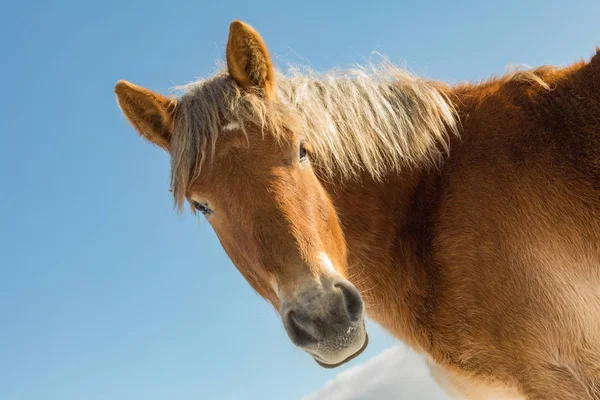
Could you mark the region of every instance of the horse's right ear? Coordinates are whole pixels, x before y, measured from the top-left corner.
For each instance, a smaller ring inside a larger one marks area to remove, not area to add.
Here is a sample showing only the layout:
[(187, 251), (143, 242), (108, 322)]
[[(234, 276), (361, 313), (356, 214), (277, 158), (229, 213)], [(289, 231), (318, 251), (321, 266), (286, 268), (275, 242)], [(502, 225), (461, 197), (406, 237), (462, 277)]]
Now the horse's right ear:
[(173, 134), (174, 115), (177, 104), (177, 100), (167, 98), (161, 95), (123, 80), (116, 83), (115, 90), (118, 103), (123, 113), (140, 134), (142, 136), (149, 141), (167, 150)]

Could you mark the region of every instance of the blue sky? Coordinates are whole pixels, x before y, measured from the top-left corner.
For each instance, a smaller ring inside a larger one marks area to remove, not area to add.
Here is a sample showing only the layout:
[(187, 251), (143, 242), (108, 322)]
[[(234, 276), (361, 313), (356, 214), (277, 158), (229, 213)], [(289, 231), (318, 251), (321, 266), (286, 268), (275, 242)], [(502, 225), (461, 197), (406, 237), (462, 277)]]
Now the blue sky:
[[(595, 45), (600, 45), (600, 1), (504, 1), (494, 5), (479, 1), (386, 1), (378, 2), (318, 1), (277, 2), (243, 1), (214, 2), (108, 1), (98, 2), (70, 1), (4, 2), (0, 14), (0, 73), (3, 89), (0, 110), (0, 398), (9, 400), (186, 399), (297, 399), (318, 389), (339, 372), (320, 369), (308, 356), (292, 347), (275, 312), (251, 289), (229, 261), (208, 224), (188, 213), (176, 214), (169, 194), (168, 155), (140, 139), (118, 110), (112, 88), (119, 78), (165, 93), (172, 87), (214, 72), (217, 59), (223, 58), (229, 23), (234, 19), (246, 20), (262, 34), (276, 62), (305, 60), (318, 69), (359, 62), (377, 51), (425, 76), (450, 82), (483, 79), (516, 63), (564, 65), (592, 55)], [(351, 365), (361, 364), (395, 342), (371, 323), (371, 347)]]

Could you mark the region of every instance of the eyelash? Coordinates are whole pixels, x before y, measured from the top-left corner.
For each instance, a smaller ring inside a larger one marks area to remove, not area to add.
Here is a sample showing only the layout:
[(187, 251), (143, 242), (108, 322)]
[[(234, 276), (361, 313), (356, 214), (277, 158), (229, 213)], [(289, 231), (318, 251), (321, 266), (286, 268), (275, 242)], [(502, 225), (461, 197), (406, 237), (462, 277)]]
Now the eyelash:
[(299, 158), (301, 162), (307, 158), (307, 152), (304, 143), (301, 143), (300, 145), (299, 154)]
[(200, 212), (205, 216), (211, 213), (213, 213), (207, 205), (196, 202), (193, 202), (192, 204), (195, 209)]

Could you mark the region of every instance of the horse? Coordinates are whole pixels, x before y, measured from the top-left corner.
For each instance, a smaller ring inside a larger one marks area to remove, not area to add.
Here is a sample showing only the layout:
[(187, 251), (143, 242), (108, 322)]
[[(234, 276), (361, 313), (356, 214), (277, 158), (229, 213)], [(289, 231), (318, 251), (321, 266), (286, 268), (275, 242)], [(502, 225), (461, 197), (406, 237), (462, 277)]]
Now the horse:
[(211, 77), (183, 86), (180, 96), (166, 96), (121, 80), (114, 86), (120, 109), (142, 137), (171, 154), (171, 189), (179, 211), (187, 201), (193, 212), (205, 215), (229, 257), (254, 290), (276, 308), (290, 340), (323, 367), (334, 368), (358, 356), (367, 347), (366, 315), (425, 357), (434, 378), (452, 394), (465, 398), (600, 399), (600, 48), (591, 59), (562, 68), (546, 66), (513, 72), (478, 83), (447, 84), (419, 77), (389, 63), (323, 72), (299, 69), (284, 73), (275, 69), (262, 37), (248, 24), (236, 20), (230, 25), (226, 51), (226, 67)]

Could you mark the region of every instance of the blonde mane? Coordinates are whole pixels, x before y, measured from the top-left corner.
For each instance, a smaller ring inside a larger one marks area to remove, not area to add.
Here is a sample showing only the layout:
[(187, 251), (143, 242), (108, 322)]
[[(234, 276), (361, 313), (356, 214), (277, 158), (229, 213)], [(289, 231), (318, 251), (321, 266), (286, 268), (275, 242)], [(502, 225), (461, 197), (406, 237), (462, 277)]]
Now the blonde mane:
[(336, 174), (344, 178), (352, 178), (365, 171), (377, 179), (391, 170), (438, 162), (447, 151), (450, 135), (458, 135), (456, 114), (440, 84), (420, 78), (386, 63), (378, 67), (373, 66), (319, 73), (295, 69), (286, 74), (277, 74), (277, 88), (278, 102), (267, 101), (257, 93), (241, 90), (225, 72), (181, 87), (184, 93), (180, 99), (175, 122), (175, 132), (169, 149), (172, 157), (171, 183), (177, 205), (181, 206), (189, 183), (199, 175), (214, 153), (217, 140), (225, 124), (236, 123), (244, 130), (250, 125), (258, 126), (266, 133), (282, 139), (291, 130), (303, 133), (311, 149), (311, 156), (319, 172), (330, 176)]

